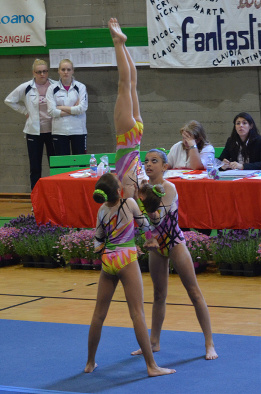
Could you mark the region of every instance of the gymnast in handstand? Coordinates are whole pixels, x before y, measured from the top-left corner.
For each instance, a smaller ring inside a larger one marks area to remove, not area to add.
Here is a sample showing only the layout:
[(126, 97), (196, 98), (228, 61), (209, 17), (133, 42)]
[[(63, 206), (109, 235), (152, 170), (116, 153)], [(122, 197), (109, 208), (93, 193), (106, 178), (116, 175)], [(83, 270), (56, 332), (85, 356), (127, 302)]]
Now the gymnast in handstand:
[(140, 159), (140, 145), (143, 132), (143, 123), (140, 112), (137, 90), (137, 71), (135, 65), (125, 44), (127, 38), (122, 32), (117, 20), (112, 18), (109, 22), (109, 26), (114, 44), (119, 75), (118, 88), (118, 93), (115, 105), (114, 114), (114, 122), (116, 133), (116, 142), (117, 142), (115, 159), (116, 165), (116, 171), (122, 183), (124, 197), (134, 197), (135, 184), (137, 185), (145, 176)]
[[(138, 162), (134, 156), (121, 177), (125, 183), (124, 198), (121, 198), (121, 184), (117, 177), (109, 173), (102, 176), (95, 186), (94, 198), (96, 202), (103, 203), (98, 212), (96, 230), (96, 251), (100, 251), (102, 255), (102, 269), (98, 288), (97, 301), (90, 328), (88, 343), (88, 359), (84, 372), (91, 373), (97, 367), (95, 357), (101, 334), (103, 323), (108, 311), (110, 303), (119, 280), (121, 281), (124, 289), (137, 340), (141, 347), (147, 367), (148, 375), (153, 376), (172, 374), (176, 370), (158, 367), (153, 356), (144, 315), (142, 278), (137, 259), (137, 252), (134, 240), (134, 225), (133, 218), (144, 229), (149, 231), (149, 222), (141, 213), (135, 200), (126, 196), (134, 185), (130, 179), (130, 188), (125, 174), (128, 173), (131, 177), (136, 175), (134, 168)], [(116, 19), (110, 19), (108, 24), (114, 44), (119, 74), (119, 89), (115, 109), (115, 125), (118, 138), (122, 134), (122, 143), (129, 148), (133, 139), (140, 140), (142, 133), (142, 123), (136, 124), (136, 119), (132, 114), (131, 84), (130, 57), (125, 46), (126, 37), (122, 32)], [(158, 244), (153, 245), (152, 238), (150, 246), (155, 248)]]

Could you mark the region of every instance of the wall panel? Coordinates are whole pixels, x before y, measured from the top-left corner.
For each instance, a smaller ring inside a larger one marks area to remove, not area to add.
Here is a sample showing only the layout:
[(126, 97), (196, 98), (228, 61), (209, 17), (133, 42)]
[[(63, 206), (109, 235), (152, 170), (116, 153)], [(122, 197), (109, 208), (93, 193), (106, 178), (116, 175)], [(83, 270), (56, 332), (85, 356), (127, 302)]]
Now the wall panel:
[[(58, 47), (65, 48), (77, 45), (98, 47), (112, 44), (107, 28), (107, 20), (113, 15), (118, 18), (129, 37), (128, 41), (129, 45), (144, 45), (147, 39), (146, 30), (146, 2), (138, 0), (62, 0), (46, 0), (47, 20), (47, 48), (0, 49), (1, 62), (0, 123), (0, 192), (30, 192), (28, 159), (25, 140), (22, 133), (25, 117), (13, 111), (3, 103), (4, 99), (15, 87), (31, 78), (31, 67), (35, 57), (41, 57), (48, 61), (48, 49)], [(232, 129), (232, 119), (238, 112), (245, 111), (251, 113), (260, 128), (260, 67), (205, 69), (151, 69), (147, 67), (138, 67), (138, 87), (141, 111), (145, 126), (144, 137), (142, 141), (142, 150), (162, 146), (168, 149), (180, 139), (179, 130), (184, 123), (192, 119), (196, 119), (203, 123), (210, 141), (216, 146), (223, 146)], [(89, 97), (89, 107), (87, 113), (88, 143), (88, 153), (97, 153), (115, 150), (115, 134), (113, 122), (113, 113), (117, 90), (117, 68), (80, 68), (75, 70), (75, 77), (87, 86)], [(49, 175), (46, 156), (43, 163), (43, 176)], [(50, 76), (54, 79), (58, 78), (57, 70), (50, 70)]]

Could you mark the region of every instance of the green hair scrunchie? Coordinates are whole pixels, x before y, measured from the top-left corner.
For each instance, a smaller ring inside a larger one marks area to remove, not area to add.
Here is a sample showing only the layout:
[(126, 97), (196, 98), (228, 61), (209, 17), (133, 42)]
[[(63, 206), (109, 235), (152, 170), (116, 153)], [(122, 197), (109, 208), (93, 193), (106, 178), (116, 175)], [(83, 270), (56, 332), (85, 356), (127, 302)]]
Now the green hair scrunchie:
[(165, 196), (166, 193), (164, 192), (162, 193), (156, 190), (156, 186), (155, 184), (152, 188), (152, 190), (158, 197), (162, 197)]
[(163, 151), (166, 155), (166, 151), (167, 152), (165, 148), (155, 148), (158, 150)]
[(102, 190), (101, 189), (97, 189), (92, 193), (95, 194), (99, 194), (103, 196), (106, 202), (107, 200), (108, 202), (108, 197), (106, 193)]

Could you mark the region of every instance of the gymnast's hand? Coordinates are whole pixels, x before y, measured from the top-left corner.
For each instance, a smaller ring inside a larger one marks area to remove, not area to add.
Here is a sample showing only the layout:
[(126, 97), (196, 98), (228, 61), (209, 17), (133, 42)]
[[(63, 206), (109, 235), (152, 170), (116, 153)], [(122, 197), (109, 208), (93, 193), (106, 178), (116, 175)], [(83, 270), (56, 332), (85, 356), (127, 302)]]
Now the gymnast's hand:
[(156, 238), (149, 238), (151, 239), (147, 239), (143, 246), (148, 250), (154, 250), (159, 248), (159, 246), (158, 242)]
[(139, 257), (145, 253), (141, 250), (140, 246), (137, 246), (136, 244), (137, 252), (138, 257)]

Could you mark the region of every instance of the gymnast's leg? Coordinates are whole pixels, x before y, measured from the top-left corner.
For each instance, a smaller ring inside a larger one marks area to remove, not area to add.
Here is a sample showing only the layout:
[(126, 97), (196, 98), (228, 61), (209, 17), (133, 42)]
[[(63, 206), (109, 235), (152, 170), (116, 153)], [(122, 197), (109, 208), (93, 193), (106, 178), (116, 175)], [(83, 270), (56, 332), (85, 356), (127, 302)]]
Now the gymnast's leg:
[(215, 350), (212, 335), (212, 331), (211, 326), (210, 317), (207, 305), (199, 287), (196, 276), (191, 256), (185, 244), (181, 243), (170, 250), (170, 257), (173, 263), (174, 268), (179, 275), (182, 282), (194, 306), (198, 320), (203, 332), (205, 339), (206, 354), (205, 358), (208, 360), (212, 360), (217, 358), (218, 356)]
[(100, 340), (103, 323), (107, 314), (110, 304), (112, 298), (114, 293), (117, 286), (118, 280), (117, 276), (115, 276), (108, 274), (102, 270), (100, 276), (98, 288), (97, 299), (96, 304), (91, 323), (89, 331), (88, 344), (88, 359), (84, 370), (87, 374), (93, 372), (97, 365), (95, 361), (95, 357), (98, 346)]
[[(150, 339), (152, 351), (156, 352), (160, 350), (160, 336), (163, 323), (165, 318), (166, 308), (166, 300), (168, 289), (169, 265), (167, 257), (163, 256), (156, 252), (150, 251), (149, 256), (149, 264), (150, 274), (152, 279), (154, 292), (154, 298), (152, 312), (152, 322)], [(142, 354), (142, 348), (132, 352), (131, 355), (137, 355)]]
[(143, 355), (147, 366), (148, 375), (152, 377), (152, 376), (156, 376), (170, 374), (176, 372), (175, 370), (166, 368), (159, 368), (154, 359), (149, 338), (148, 330), (146, 325), (144, 313), (143, 300), (143, 291), (142, 278), (139, 266), (137, 260), (129, 264), (122, 269), (119, 273), (119, 277), (123, 285), (127, 302), (128, 304), (130, 315), (133, 322), (135, 332), (137, 340), (142, 350)]
[(122, 134), (132, 129), (135, 124), (135, 119), (133, 116), (133, 105), (131, 91), (131, 70), (130, 65), (128, 59), (125, 43), (127, 39), (126, 35), (122, 32), (116, 18), (111, 18), (108, 24), (114, 45), (117, 63), (118, 72), (119, 76), (118, 83), (118, 92), (114, 112), (114, 122), (117, 135)]

